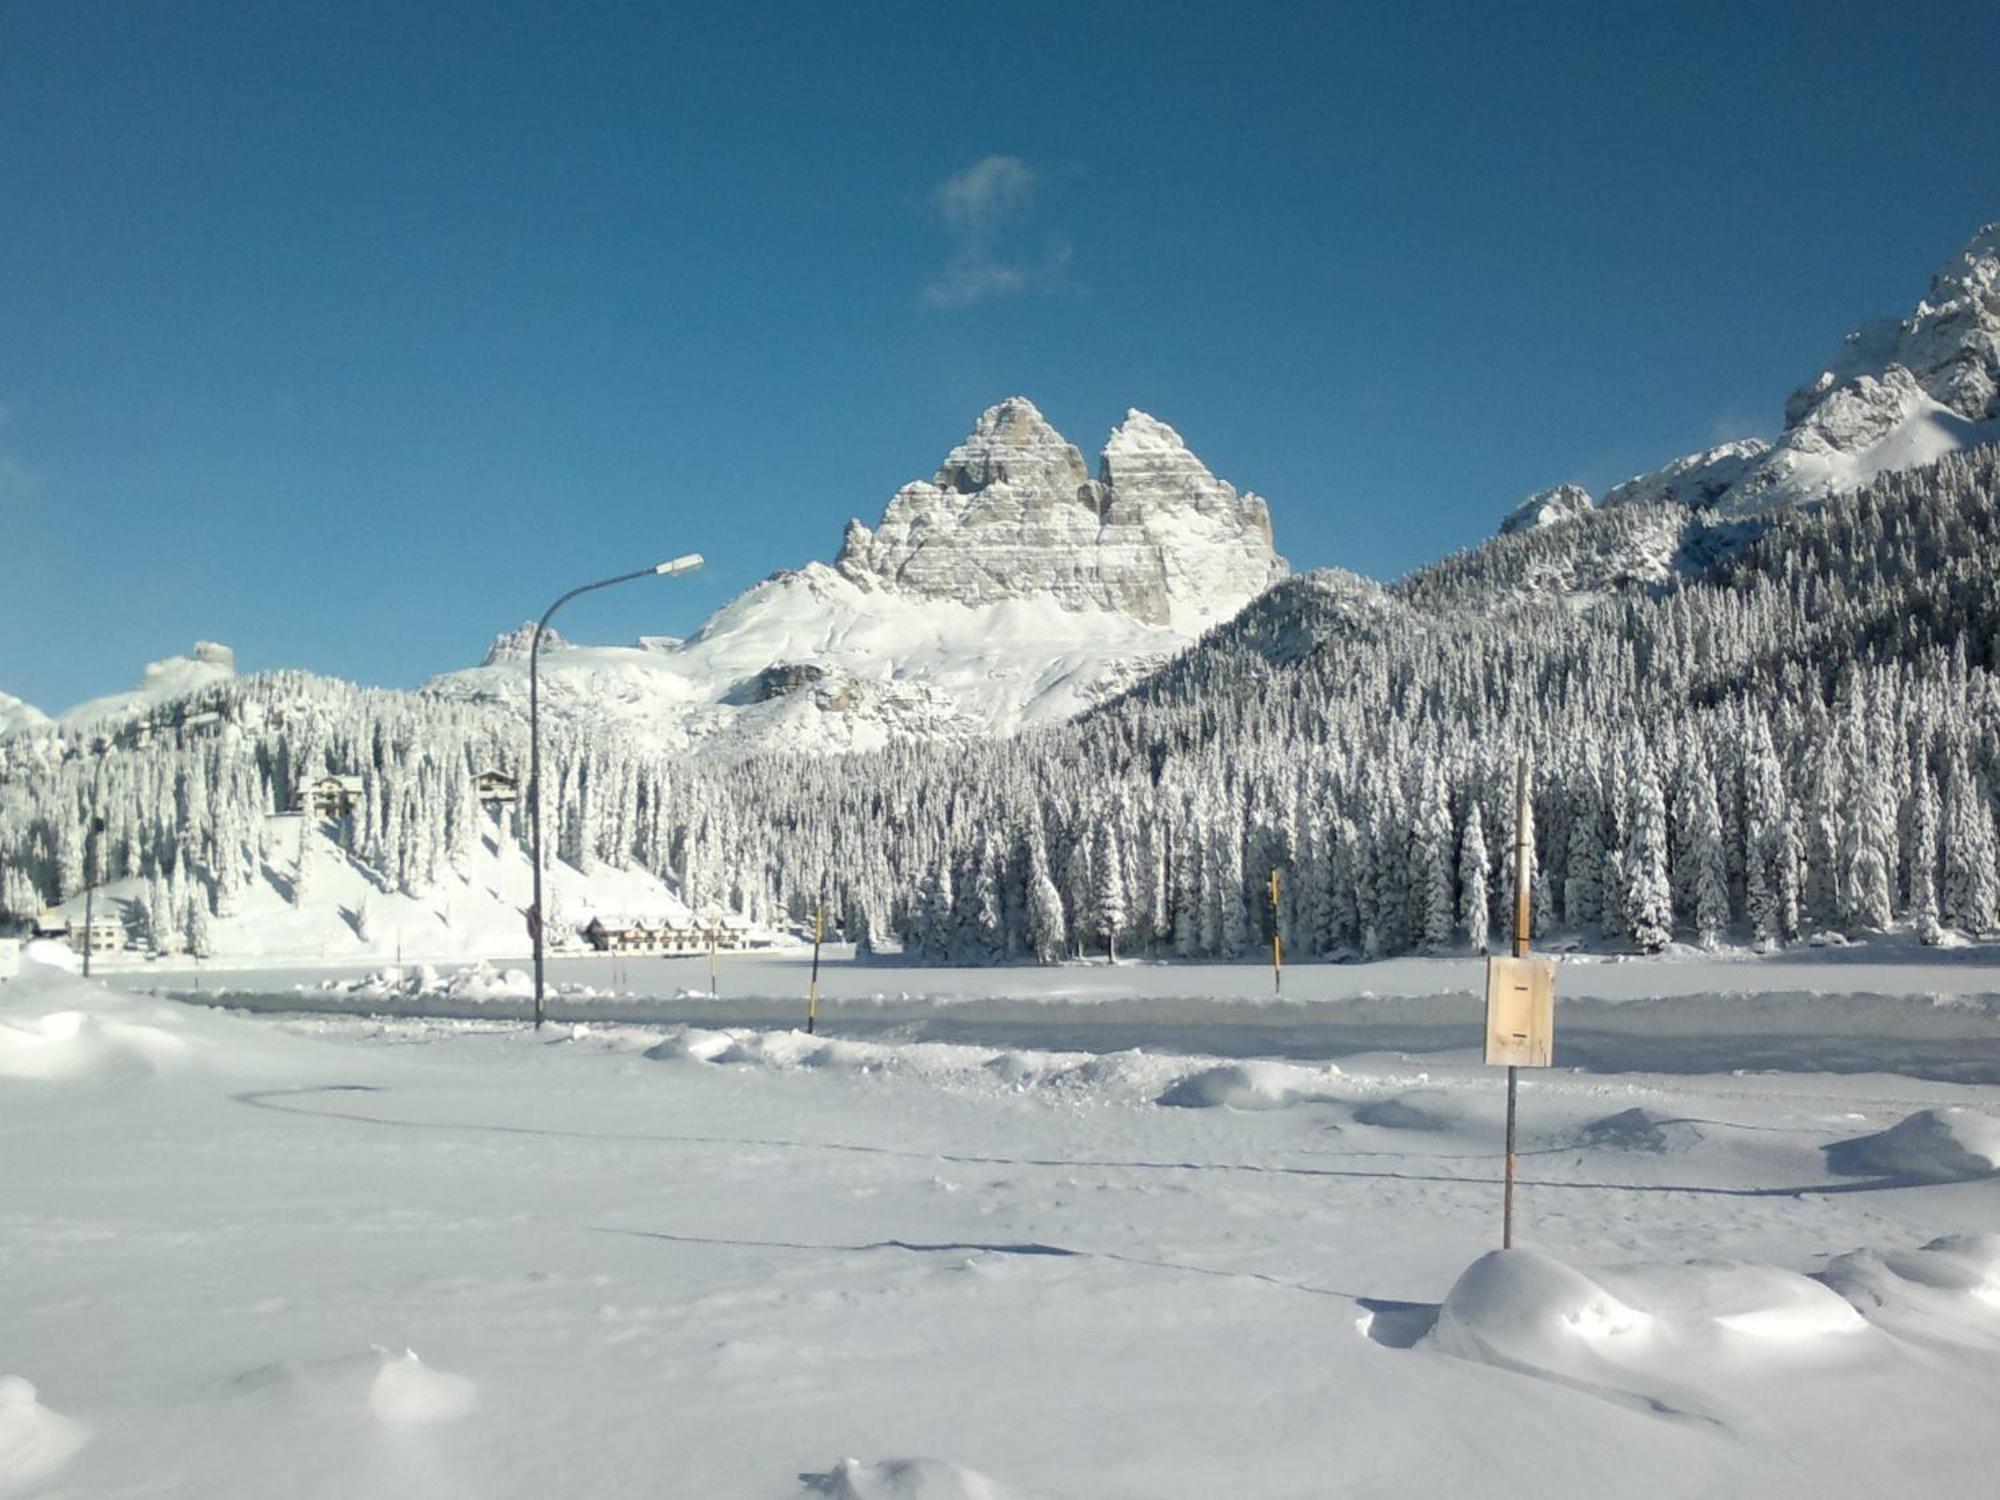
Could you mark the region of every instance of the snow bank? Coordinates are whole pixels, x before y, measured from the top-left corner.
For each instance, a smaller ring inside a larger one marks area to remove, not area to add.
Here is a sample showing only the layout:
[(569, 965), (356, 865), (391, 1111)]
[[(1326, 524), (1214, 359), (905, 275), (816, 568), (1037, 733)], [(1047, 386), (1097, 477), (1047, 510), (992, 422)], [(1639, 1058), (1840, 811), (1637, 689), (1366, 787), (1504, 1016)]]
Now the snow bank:
[(23, 1378), (0, 1375), (0, 1494), (20, 1493), (55, 1474), (88, 1439), (87, 1428), (39, 1403), (35, 1386)]
[(926, 1458), (891, 1459), (868, 1466), (848, 1457), (825, 1473), (800, 1475), (806, 1489), (837, 1500), (1026, 1500), (1018, 1492), (1005, 1489), (989, 1478), (957, 1464)]
[(1159, 1096), (1157, 1102), (1169, 1107), (1257, 1110), (1283, 1108), (1305, 1103), (1328, 1102), (1332, 1097), (1314, 1085), (1324, 1083), (1329, 1075), (1337, 1075), (1338, 1070), (1330, 1067), (1323, 1072), (1290, 1065), (1262, 1062), (1246, 1062), (1214, 1066), (1181, 1078)]
[[(428, 963), (411, 967), (387, 966), (359, 979), (325, 979), (316, 987), (319, 994), (368, 1001), (406, 1000), (424, 998), (477, 1002), (523, 1000), (533, 997), (533, 981), (530, 972), (516, 967), (497, 972), (484, 961), (445, 973)], [(609, 998), (604, 993), (586, 984), (544, 984), (547, 995), (569, 999)]]
[(33, 1017), (0, 1019), (0, 1078), (54, 1082), (70, 1082), (141, 1077), (181, 1065), (191, 1054), (184, 1040), (153, 1026), (92, 1015), (78, 1010), (57, 1010)]
[(1970, 1107), (1958, 1106), (1920, 1110), (1882, 1132), (1825, 1145), (1828, 1171), (1844, 1175), (1879, 1175), (1929, 1182), (1972, 1180), (1990, 1175), (2000, 1168), (2000, 1120)]

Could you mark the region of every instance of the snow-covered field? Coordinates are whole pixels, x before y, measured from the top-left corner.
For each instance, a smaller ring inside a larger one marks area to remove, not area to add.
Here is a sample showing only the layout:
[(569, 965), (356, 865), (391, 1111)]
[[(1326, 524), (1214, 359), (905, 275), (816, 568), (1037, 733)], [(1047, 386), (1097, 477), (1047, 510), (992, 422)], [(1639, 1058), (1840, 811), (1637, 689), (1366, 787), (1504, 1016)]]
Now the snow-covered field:
[[(2000, 1365), (2000, 1089), (1888, 1072), (1813, 1072), (1820, 1031), (1845, 1032), (1849, 1054), (1925, 1032), (1974, 1053), (2000, 1036), (1990, 964), (1870, 965), (1572, 964), (1560, 1026), (1622, 1014), (1668, 1073), (1550, 1070), (1523, 1077), (1520, 1249), (1497, 1255), (1501, 1080), (1465, 1050), (1386, 1050), (1319, 1057), (1260, 1041), (1381, 1011), (1462, 1008), (1468, 967), (1370, 966), (1316, 994), (1298, 971), (1295, 1024), (1264, 1034), (1254, 969), (992, 971), (933, 980), (925, 971), (832, 964), (821, 1036), (744, 1023), (728, 1008), (802, 994), (797, 965), (725, 966), (708, 1026), (599, 1019), (534, 1031), (504, 1020), (239, 1013), (98, 986), (37, 962), (0, 989), (0, 1495), (729, 1496), (1974, 1495), (1990, 1489)], [(1702, 1037), (1733, 1005), (1797, 1044), (1778, 1073), (1735, 1072)], [(706, 986), (705, 965), (666, 976), (563, 964), (559, 982), (668, 997)], [(1150, 989), (1169, 1023), (1138, 1052), (1114, 1028), (1067, 1041), (1079, 1015), (1136, 1011)], [(383, 1001), (325, 973), (227, 977), (269, 998), (300, 982), (352, 1009)], [(987, 1015), (1006, 1040), (922, 1041), (921, 1011)], [(642, 1002), (576, 996), (615, 1018)]]

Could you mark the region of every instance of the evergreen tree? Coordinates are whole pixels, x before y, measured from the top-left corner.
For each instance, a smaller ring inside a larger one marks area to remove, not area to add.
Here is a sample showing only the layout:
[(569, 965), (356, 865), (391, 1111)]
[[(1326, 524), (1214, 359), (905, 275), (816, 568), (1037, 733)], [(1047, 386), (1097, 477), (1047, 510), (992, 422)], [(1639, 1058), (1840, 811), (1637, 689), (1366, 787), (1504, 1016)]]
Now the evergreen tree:
[(1460, 914), (1466, 939), (1476, 953), (1486, 953), (1490, 946), (1491, 914), (1488, 896), (1488, 862), (1479, 803), (1476, 799), (1470, 802), (1459, 851)]

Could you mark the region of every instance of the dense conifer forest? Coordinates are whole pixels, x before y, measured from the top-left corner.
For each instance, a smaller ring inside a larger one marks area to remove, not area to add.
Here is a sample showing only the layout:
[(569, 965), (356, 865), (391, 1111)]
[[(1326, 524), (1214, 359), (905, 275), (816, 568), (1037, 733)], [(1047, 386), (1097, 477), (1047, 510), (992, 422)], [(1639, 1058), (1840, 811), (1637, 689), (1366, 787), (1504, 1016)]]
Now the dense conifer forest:
[[(1752, 522), (1722, 522), (1676, 506), (1624, 506), (1499, 538), (1384, 587), (1333, 570), (1288, 579), (1138, 687), (1075, 722), (1011, 739), (901, 745), (865, 755), (665, 756), (572, 718), (544, 725), (549, 847), (561, 859), (635, 864), (670, 877), (692, 907), (716, 902), (768, 923), (806, 918), (820, 891), (847, 936), (933, 961), (976, 963), (1097, 953), (1236, 957), (1263, 951), (1275, 929), (1292, 955), (1335, 958), (1480, 948), (1505, 936), (1516, 757), (1530, 763), (1535, 923), (1542, 941), (1568, 936), (1653, 952), (1671, 941), (1784, 943), (1906, 924), (1930, 943), (2000, 927), (1995, 794), (2000, 785), (2000, 456), (1989, 448), (1883, 478), (1854, 496)], [(27, 731), (0, 742), (0, 916), (23, 918), (83, 888), (95, 780), (98, 877), (146, 880), (146, 936), (159, 951), (200, 950), (258, 879), (310, 902), (309, 841), (326, 839), (372, 870), (385, 890), (420, 891), (477, 839), (472, 774), (493, 768), (525, 779), (526, 725), (510, 711), (283, 672), (227, 681), (115, 731)], [(362, 794), (350, 819), (274, 820), (311, 778), (358, 775)]]

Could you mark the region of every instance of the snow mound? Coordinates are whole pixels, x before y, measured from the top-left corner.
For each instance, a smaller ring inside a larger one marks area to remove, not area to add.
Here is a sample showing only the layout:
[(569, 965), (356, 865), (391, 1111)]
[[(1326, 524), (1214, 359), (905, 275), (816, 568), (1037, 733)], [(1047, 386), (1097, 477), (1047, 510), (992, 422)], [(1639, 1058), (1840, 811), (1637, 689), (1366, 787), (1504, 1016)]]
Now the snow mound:
[(290, 1361), (256, 1368), (237, 1378), (233, 1385), (238, 1394), (323, 1413), (363, 1416), (383, 1425), (403, 1427), (436, 1424), (461, 1418), (477, 1407), (478, 1384), (468, 1377), (433, 1369), (407, 1348), (400, 1356), (378, 1346), (364, 1352), (306, 1361)]
[(1824, 1147), (1829, 1171), (1842, 1175), (1887, 1176), (1929, 1182), (1965, 1181), (1988, 1176), (2000, 1168), (2000, 1120), (1972, 1108), (1955, 1106), (1917, 1111), (1883, 1132), (1832, 1143)]
[(1446, 1096), (1438, 1090), (1414, 1092), (1386, 1099), (1369, 1101), (1355, 1108), (1352, 1117), (1358, 1123), (1379, 1128), (1425, 1132), (1439, 1132), (1452, 1129), (1457, 1123), (1457, 1112), (1449, 1107)]
[(385, 1356), (367, 1397), (369, 1413), (382, 1423), (396, 1425), (425, 1425), (454, 1420), (469, 1413), (477, 1404), (477, 1384), (467, 1377), (434, 1369), (424, 1364), (413, 1350), (406, 1349), (401, 1357)]
[(191, 1056), (187, 1042), (158, 1027), (97, 1016), (77, 1010), (59, 1010), (36, 1017), (0, 1019), (0, 1078), (58, 1082), (82, 1082), (145, 1077), (181, 1065)]
[(88, 1440), (88, 1429), (40, 1404), (35, 1387), (27, 1380), (12, 1375), (0, 1377), (0, 1494), (19, 1493), (56, 1473)]
[(735, 1046), (735, 1038), (725, 1032), (689, 1027), (667, 1037), (642, 1053), (645, 1058), (657, 1061), (686, 1061), (709, 1062), (719, 1060)]
[(1955, 1338), (1978, 1324), (2000, 1331), (2000, 1235), (1984, 1234), (1938, 1237), (1916, 1250), (1858, 1250), (1832, 1260), (1818, 1279), (1873, 1321), (1894, 1325), (1917, 1321)]
[(925, 1458), (891, 1459), (868, 1466), (848, 1457), (825, 1473), (800, 1475), (804, 1488), (836, 1500), (1024, 1500), (1017, 1491), (1007, 1490), (986, 1476), (954, 1463)]
[(1580, 1144), (1599, 1149), (1659, 1152), (1689, 1148), (1701, 1140), (1701, 1132), (1689, 1121), (1667, 1117), (1641, 1107), (1634, 1107), (1587, 1123), (1579, 1133)]
[[(445, 972), (428, 963), (409, 967), (387, 966), (357, 980), (326, 979), (317, 986), (321, 993), (363, 1000), (406, 1000), (426, 998), (476, 1002), (523, 1000), (533, 996), (533, 979), (525, 969), (511, 968), (497, 971), (483, 961)], [(565, 999), (597, 999), (599, 992), (591, 986), (572, 983), (546, 986), (549, 993)]]
[(1164, 1106), (1190, 1108), (1226, 1108), (1238, 1110), (1269, 1110), (1329, 1100), (1328, 1094), (1313, 1086), (1324, 1082), (1327, 1075), (1294, 1066), (1262, 1062), (1243, 1062), (1212, 1067), (1183, 1077), (1159, 1095), (1157, 1102)]
[(1452, 1287), (1425, 1342), (1438, 1350), (1457, 1357), (1509, 1367), (1569, 1364), (1577, 1345), (1599, 1346), (1643, 1336), (1652, 1318), (1646, 1312), (1629, 1305), (1579, 1271), (1535, 1251), (1516, 1249), (1489, 1252), (1471, 1264)]

